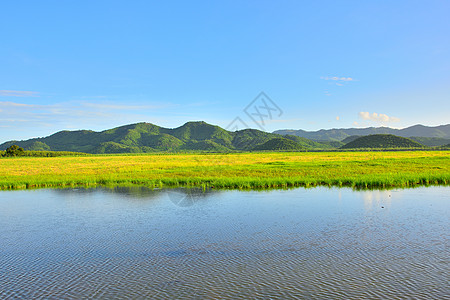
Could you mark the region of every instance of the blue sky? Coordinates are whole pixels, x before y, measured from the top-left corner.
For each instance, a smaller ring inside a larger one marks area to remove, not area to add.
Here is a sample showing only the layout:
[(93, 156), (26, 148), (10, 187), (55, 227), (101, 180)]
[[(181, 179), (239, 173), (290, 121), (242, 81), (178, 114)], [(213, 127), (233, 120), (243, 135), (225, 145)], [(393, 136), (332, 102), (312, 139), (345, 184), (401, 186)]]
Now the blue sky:
[[(83, 129), (102, 130), (130, 123), (148, 122), (167, 127), (177, 127), (188, 121), (200, 120), (226, 127), (237, 117), (250, 127), (270, 131), (286, 128), (312, 130), (335, 128), (382, 126), (401, 128), (416, 124), (432, 125), (450, 124), (450, 1), (405, 1), (139, 1), (2, 1), (0, 16), (0, 142), (48, 135), (57, 131)], [(243, 111), (251, 102), (260, 108), (260, 114), (269, 115), (264, 106), (252, 101), (263, 91), (279, 109), (258, 125)]]

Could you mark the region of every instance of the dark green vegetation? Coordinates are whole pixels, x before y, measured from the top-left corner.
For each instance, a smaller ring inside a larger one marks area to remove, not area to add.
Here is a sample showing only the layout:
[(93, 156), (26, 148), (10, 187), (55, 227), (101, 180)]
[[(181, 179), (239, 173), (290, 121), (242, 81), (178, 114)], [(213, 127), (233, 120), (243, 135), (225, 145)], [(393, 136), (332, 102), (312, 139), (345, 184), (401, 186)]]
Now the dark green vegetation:
[[(216, 126), (201, 122), (189, 122), (180, 127), (169, 129), (146, 123), (132, 124), (100, 132), (84, 130), (78, 131), (61, 131), (48, 137), (32, 139), (24, 141), (11, 141), (0, 145), (0, 149), (5, 149), (14, 144), (18, 145), (26, 150), (33, 151), (70, 151), (101, 154), (106, 153), (131, 153), (172, 152), (196, 152), (200, 151), (217, 152), (249, 151), (274, 139), (279, 139), (283, 136), (252, 129), (241, 130), (236, 132), (231, 132)], [(293, 150), (318, 149), (328, 149), (333, 147), (302, 138), (289, 135), (284, 143), (289, 143), (288, 149)], [(278, 145), (273, 149), (265, 148), (265, 150), (277, 150), (281, 149), (275, 140), (272, 145)]]
[(285, 138), (274, 138), (260, 145), (256, 146), (253, 150), (254, 150), (258, 151), (263, 150), (288, 151), (306, 149), (298, 143), (292, 140)]
[[(375, 148), (379, 149), (400, 148), (419, 148), (425, 145), (438, 147), (449, 143), (450, 139), (439, 137), (416, 137), (409, 139), (386, 134), (382, 135), (358, 135), (344, 136), (348, 133), (352, 133), (350, 129), (323, 130), (316, 133), (324, 140), (316, 141), (300, 136), (269, 133), (253, 129), (247, 129), (234, 132), (203, 122), (188, 122), (182, 126), (174, 129), (160, 127), (149, 123), (142, 123), (127, 125), (100, 132), (86, 130), (74, 131), (62, 131), (47, 137), (20, 141), (12, 141), (1, 144), (0, 149), (4, 150), (13, 145), (17, 145), (25, 150), (28, 156), (44, 156), (77, 155), (67, 153), (54, 155), (49, 152), (78, 152), (96, 154), (174, 152), (220, 152), (224, 153), (250, 151), (312, 151), (319, 150)], [(430, 133), (431, 128), (419, 125), (397, 132), (404, 133)], [(379, 131), (392, 131), (397, 129), (385, 128), (351, 129), (360, 133)], [(434, 127), (433, 134), (445, 135), (449, 125)], [(344, 140), (334, 140), (338, 137)]]
[(4, 157), (9, 157), (24, 156), (24, 149), (16, 145), (12, 145), (6, 149), (2, 155)]
[(341, 141), (350, 136), (363, 136), (377, 134), (391, 134), (403, 137), (433, 137), (437, 138), (450, 139), (450, 124), (444, 125), (433, 127), (429, 127), (421, 125), (417, 125), (402, 129), (396, 129), (385, 127), (373, 128), (375, 127), (365, 128), (335, 129), (314, 131), (294, 130), (280, 130), (273, 132), (275, 133), (284, 135), (286, 134), (304, 137), (316, 141)]
[(411, 137), (409, 138), (417, 142), (426, 146), (433, 147), (443, 146), (449, 144), (450, 144), (450, 139), (439, 138), (435, 137)]
[(350, 136), (346, 138), (341, 141), (343, 144), (342, 146), (355, 140), (363, 136), (356, 135), (352, 135), (354, 136)]
[(300, 145), (305, 149), (331, 149), (338, 148), (331, 144), (334, 142), (324, 141), (326, 142), (318, 142), (308, 139), (301, 137), (290, 135), (285, 135), (282, 137), (293, 141)]
[(415, 141), (410, 139), (388, 134), (379, 134), (375, 135), (370, 135), (357, 138), (341, 147), (341, 149), (356, 149), (363, 148), (361, 149), (369, 148), (373, 149), (374, 148), (388, 149), (393, 148), (424, 148), (424, 146)]
[[(25, 152), (22, 148), (18, 148), (23, 150), (18, 150), (13, 153), (13, 154), (7, 151), (9, 150), (4, 151), (0, 151), (0, 157), (51, 157), (70, 156), (84, 156), (89, 155), (89, 154), (77, 152), (59, 151), (31, 151), (25, 150)], [(14, 145), (7, 149), (9, 149), (14, 146), (19, 147), (16, 145)]]

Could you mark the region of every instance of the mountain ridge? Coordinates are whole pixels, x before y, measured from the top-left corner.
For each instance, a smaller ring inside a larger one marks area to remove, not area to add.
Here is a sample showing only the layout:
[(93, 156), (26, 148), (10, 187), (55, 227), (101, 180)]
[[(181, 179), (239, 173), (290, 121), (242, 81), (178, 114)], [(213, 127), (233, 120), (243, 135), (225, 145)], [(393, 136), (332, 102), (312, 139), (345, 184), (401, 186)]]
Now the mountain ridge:
[(411, 137), (441, 138), (446, 139), (450, 139), (450, 124), (435, 126), (434, 127), (419, 124), (401, 129), (396, 129), (388, 127), (378, 127), (356, 128), (343, 128), (323, 129), (315, 131), (310, 131), (289, 129), (277, 130), (272, 133), (284, 135), (286, 134), (298, 136), (310, 139), (316, 141), (341, 141), (350, 136), (363, 136), (377, 134), (392, 134), (397, 136), (410, 138)]
[(390, 134), (376, 134), (374, 135), (370, 135), (353, 138), (353, 135), (351, 141), (339, 148), (341, 149), (380, 149), (403, 148), (425, 148), (423, 145), (411, 139)]
[[(101, 131), (83, 130), (70, 131), (66, 130), (60, 131), (48, 136), (19, 141), (14, 140), (6, 142), (0, 145), (1, 151), (15, 144), (27, 150), (42, 151), (59, 151), (80, 152), (97, 154), (108, 153), (134, 153), (196, 151), (221, 152), (272, 150), (323, 150), (339, 148), (363, 136), (366, 132), (395, 130), (400, 131), (404, 134), (412, 134), (416, 136), (410, 138), (423, 145), (436, 147), (448, 144), (450, 139), (439, 137), (421, 137), (416, 134), (431, 134), (443, 136), (450, 136), (450, 125), (445, 125), (434, 127), (428, 127), (421, 125), (417, 125), (400, 130), (384, 127), (359, 129), (342, 129), (322, 130), (312, 133), (318, 135), (319, 141), (292, 134), (307, 131), (282, 130), (277, 133), (271, 133), (253, 129), (245, 129), (232, 132), (215, 125), (209, 124), (203, 121), (192, 121), (175, 128), (164, 128), (151, 123), (137, 123), (125, 125)], [(361, 134), (347, 135), (355, 130)], [(345, 137), (339, 142), (335, 137)], [(282, 133), (291, 133), (291, 135)]]
[[(217, 152), (250, 151), (257, 146), (277, 138), (283, 138), (283, 136), (254, 129), (246, 129), (234, 132), (228, 131), (218, 126), (201, 121), (188, 122), (179, 127), (173, 128), (164, 128), (151, 123), (135, 123), (97, 132), (92, 130), (60, 131), (46, 137), (36, 138), (19, 141), (8, 141), (0, 145), (0, 149), (5, 149), (14, 144), (18, 145), (26, 150), (45, 151), (66, 151), (92, 153), (100, 154), (105, 153), (142, 153), (166, 151), (208, 151)], [(328, 148), (330, 146), (297, 137), (291, 137), (294, 149), (307, 149)]]

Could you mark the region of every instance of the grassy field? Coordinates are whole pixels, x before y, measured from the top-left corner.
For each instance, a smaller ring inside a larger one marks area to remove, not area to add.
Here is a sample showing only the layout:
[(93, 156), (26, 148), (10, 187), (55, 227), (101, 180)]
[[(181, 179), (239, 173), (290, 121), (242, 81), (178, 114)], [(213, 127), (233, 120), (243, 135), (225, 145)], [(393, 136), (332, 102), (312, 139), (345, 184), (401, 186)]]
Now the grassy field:
[(401, 151), (399, 152), (319, 152), (315, 153), (301, 152), (208, 154), (97, 155), (80, 157), (21, 157), (0, 159), (0, 189), (17, 189), (47, 187), (109, 185), (144, 185), (152, 187), (175, 186), (193, 186), (223, 188), (279, 188), (299, 186), (307, 187), (320, 185), (333, 186), (347, 186), (355, 188), (383, 188), (441, 184), (450, 185), (450, 151)]

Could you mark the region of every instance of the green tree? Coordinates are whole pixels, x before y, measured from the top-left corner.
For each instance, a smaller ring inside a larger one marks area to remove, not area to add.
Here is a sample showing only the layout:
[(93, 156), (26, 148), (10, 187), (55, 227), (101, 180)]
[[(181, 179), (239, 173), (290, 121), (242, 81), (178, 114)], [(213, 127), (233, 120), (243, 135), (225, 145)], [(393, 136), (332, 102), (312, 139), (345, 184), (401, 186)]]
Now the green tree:
[(6, 149), (6, 150), (5, 154), (3, 156), (7, 157), (22, 156), (25, 154), (24, 149), (16, 145), (13, 145)]

